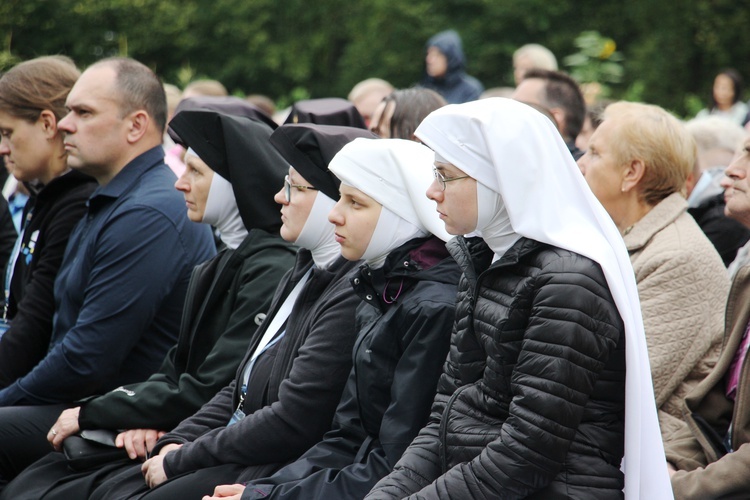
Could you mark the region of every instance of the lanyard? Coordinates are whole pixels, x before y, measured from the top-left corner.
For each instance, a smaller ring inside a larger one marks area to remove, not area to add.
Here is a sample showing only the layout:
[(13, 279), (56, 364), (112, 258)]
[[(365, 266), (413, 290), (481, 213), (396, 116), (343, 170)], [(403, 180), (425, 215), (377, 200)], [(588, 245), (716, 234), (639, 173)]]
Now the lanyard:
[(252, 355), (243, 372), (243, 393), (245, 393), (251, 372), (257, 358), (268, 348), (281, 338), (281, 335), (271, 342), (287, 320), (292, 311), (295, 302), (305, 285), (312, 271), (311, 267), (305, 274), (286, 298), (274, 316), (255, 350)]
[[(16, 241), (6, 268), (4, 295), (5, 300), (2, 319), (7, 322), (7, 317), (9, 305), (10, 289), (11, 281), (14, 273), (15, 265), (17, 259), (21, 253), (22, 243), (26, 230), (32, 217), (33, 208), (28, 211), (28, 212), (20, 234)], [(30, 251), (32, 255), (38, 236), (38, 231), (35, 231), (32, 235), (29, 245)]]

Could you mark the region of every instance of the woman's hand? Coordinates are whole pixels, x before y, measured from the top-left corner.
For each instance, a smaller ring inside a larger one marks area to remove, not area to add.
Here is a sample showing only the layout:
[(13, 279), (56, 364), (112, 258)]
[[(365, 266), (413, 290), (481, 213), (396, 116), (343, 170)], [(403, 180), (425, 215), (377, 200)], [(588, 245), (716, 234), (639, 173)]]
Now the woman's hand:
[(159, 454), (145, 461), (142, 465), (141, 470), (144, 477), (145, 481), (150, 488), (153, 488), (167, 480), (166, 474), (164, 470), (163, 463), (164, 457), (169, 453), (181, 447), (181, 444), (172, 443), (167, 445), (160, 450)]

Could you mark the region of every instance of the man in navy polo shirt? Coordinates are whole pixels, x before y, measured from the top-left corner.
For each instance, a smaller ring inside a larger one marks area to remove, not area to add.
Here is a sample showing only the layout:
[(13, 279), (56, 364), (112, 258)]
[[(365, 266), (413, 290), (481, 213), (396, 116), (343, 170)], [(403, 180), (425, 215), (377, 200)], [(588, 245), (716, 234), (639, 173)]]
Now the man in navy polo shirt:
[(146, 378), (158, 369), (168, 349), (176, 343), (183, 303), (192, 268), (213, 255), (215, 250), (209, 227), (188, 222), (182, 195), (172, 187), (176, 179), (163, 160), (161, 142), (167, 116), (165, 96), (160, 81), (149, 68), (131, 59), (117, 58), (97, 62), (83, 73), (67, 97), (68, 114), (58, 125), (64, 131), (68, 165), (94, 177), (100, 185), (89, 200), (87, 213), (72, 233), (54, 289), (56, 306), (52, 338), (47, 356), (29, 373), (0, 392), (0, 438), (0, 486), (27, 465), (24, 449), (29, 451), (29, 457), (38, 456), (38, 450), (30, 449), (28, 436), (56, 432), (50, 428), (62, 410), (77, 400)]

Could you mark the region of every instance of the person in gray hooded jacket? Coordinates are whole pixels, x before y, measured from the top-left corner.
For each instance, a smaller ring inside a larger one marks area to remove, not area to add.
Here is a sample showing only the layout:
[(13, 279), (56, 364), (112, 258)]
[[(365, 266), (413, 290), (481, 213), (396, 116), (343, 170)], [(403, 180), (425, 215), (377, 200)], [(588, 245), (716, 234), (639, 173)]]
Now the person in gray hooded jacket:
[(466, 59), (463, 51), (461, 38), (455, 30), (447, 30), (437, 34), (430, 38), (426, 45), (425, 74), (420, 84), (424, 88), (431, 89), (442, 95), (449, 104), (457, 104), (477, 100), (484, 90), (483, 85), (475, 78), (465, 72)]

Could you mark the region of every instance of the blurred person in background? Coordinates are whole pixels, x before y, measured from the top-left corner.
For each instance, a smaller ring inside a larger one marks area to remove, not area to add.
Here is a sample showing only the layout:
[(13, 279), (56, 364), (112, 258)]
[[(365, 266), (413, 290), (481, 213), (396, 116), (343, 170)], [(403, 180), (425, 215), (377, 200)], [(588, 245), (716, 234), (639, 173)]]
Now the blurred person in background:
[(352, 102), (362, 116), (367, 127), (369, 128), (376, 109), (387, 95), (391, 94), (394, 90), (393, 86), (388, 82), (379, 78), (369, 78), (356, 84), (349, 93), (347, 99)]
[(738, 71), (732, 68), (728, 68), (723, 70), (715, 77), (712, 89), (709, 107), (698, 112), (695, 118), (704, 118), (710, 116), (716, 116), (730, 120), (739, 125), (744, 125), (747, 120), (748, 110), (748, 105), (743, 102), (743, 80)]
[(533, 43), (524, 45), (515, 51), (512, 58), (513, 66), (513, 74), (516, 87), (524, 79), (526, 72), (532, 69), (541, 69), (551, 71), (558, 71), (557, 59), (551, 51), (542, 45)]
[(583, 126), (586, 112), (586, 105), (579, 85), (573, 78), (563, 72), (540, 69), (532, 69), (524, 72), (524, 77), (513, 93), (512, 98), (525, 103), (541, 105), (545, 108), (554, 116), (558, 129), (575, 161), (584, 154), (574, 143)]
[(397, 138), (415, 141), (414, 132), (423, 119), (431, 112), (447, 104), (445, 100), (435, 91), (423, 88), (413, 88), (402, 90), (396, 90), (384, 98), (376, 108), (370, 126), (370, 130), (382, 138)]
[(461, 38), (455, 30), (446, 30), (435, 35), (429, 39), (426, 45), (425, 68), (425, 73), (421, 81), (420, 86), (436, 91), (449, 103), (461, 103), (479, 99), (484, 87), (477, 79), (467, 74), (465, 70), (466, 64), (466, 58), (463, 51)]

